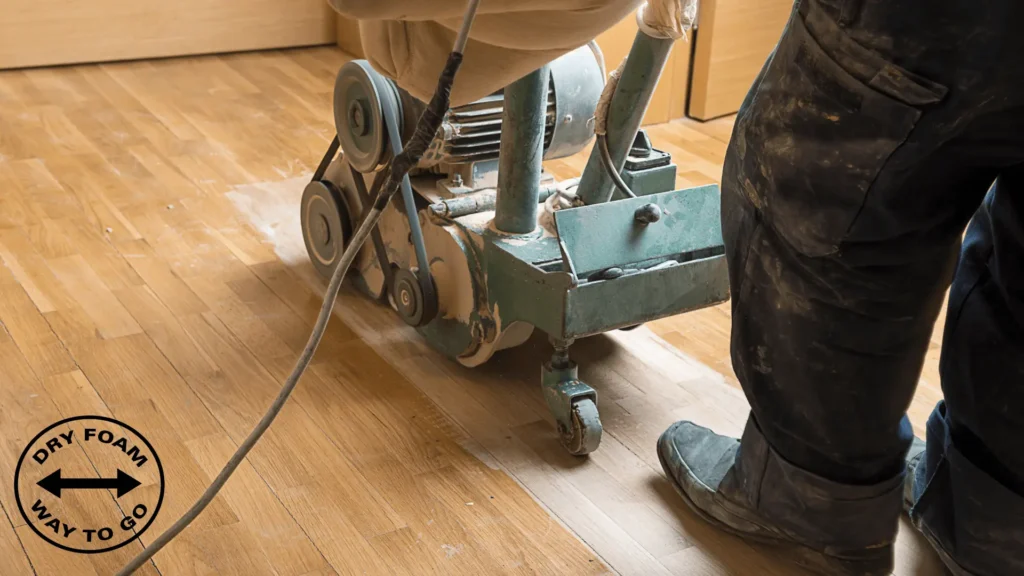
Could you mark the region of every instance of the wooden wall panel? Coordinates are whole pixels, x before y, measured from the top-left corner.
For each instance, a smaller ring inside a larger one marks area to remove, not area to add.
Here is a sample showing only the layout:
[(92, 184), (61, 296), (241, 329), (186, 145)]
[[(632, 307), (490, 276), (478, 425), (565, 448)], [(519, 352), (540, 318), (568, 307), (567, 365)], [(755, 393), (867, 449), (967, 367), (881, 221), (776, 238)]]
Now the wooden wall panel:
[(81, 0), (74, 2), (63, 0), (0, 0), (0, 69), (9, 68), (185, 55), (325, 44), (334, 42), (337, 28), (334, 13), (324, 0)]
[(691, 75), (691, 65), (693, 45), (693, 36), (691, 32), (686, 39), (677, 41), (673, 50), (673, 54), (663, 74), (662, 83), (670, 82), (671, 86), (669, 99), (668, 116), (667, 120), (674, 120), (686, 117), (686, 108), (688, 100)]
[(736, 112), (760, 69), (778, 41), (792, 8), (793, 0), (702, 0), (695, 43), (688, 115), (696, 119), (707, 120)]
[[(644, 119), (644, 125), (657, 124), (684, 117), (684, 111), (689, 74), (690, 42), (680, 40), (674, 46)], [(614, 70), (627, 55), (632, 45), (638, 29), (635, 14), (631, 14), (614, 26), (598, 36), (597, 41), (604, 55), (608, 71)]]
[(364, 55), (361, 44), (358, 25), (357, 21), (337, 15), (337, 31), (336, 36), (337, 40), (337, 44), (344, 52), (357, 58), (362, 58)]

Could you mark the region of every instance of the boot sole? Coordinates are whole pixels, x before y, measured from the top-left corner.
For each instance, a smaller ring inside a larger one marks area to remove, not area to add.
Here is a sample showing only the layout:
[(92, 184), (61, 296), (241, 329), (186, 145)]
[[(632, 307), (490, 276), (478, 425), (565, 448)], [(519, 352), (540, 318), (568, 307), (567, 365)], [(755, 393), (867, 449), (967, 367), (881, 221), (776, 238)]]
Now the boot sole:
[[(667, 464), (659, 443), (657, 453), (662, 467), (675, 490), (691, 510), (705, 522), (722, 531), (745, 540), (785, 550), (792, 553), (791, 560), (801, 567), (823, 575), (832, 576), (890, 576), (892, 569), (890, 559), (891, 554), (877, 560), (866, 560), (848, 559), (827, 555), (822, 552), (788, 539), (751, 533), (736, 529), (703, 510), (695, 503), (676, 479), (668, 472), (670, 468)], [(971, 576), (958, 574), (954, 576)]]

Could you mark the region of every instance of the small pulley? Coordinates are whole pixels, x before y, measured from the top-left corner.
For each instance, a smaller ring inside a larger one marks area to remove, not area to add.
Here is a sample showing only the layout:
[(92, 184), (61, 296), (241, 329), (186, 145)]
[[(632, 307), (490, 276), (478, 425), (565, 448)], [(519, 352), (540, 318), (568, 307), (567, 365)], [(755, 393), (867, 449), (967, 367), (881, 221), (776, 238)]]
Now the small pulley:
[(304, 241), (312, 263), (319, 273), (326, 277), (331, 276), (352, 234), (351, 213), (344, 195), (333, 183), (327, 180), (316, 180), (309, 183), (304, 190), (301, 202), (301, 223)]
[(364, 60), (354, 60), (343, 65), (336, 80), (334, 95), (334, 111), (335, 123), (342, 150), (351, 166), (361, 173), (370, 173), (379, 167), (389, 156), (388, 138), (384, 123), (383, 105), (400, 106), (400, 102), (395, 86), (376, 71)]
[(423, 326), (429, 323), (436, 317), (438, 310), (438, 302), (433, 282), (422, 276), (421, 272), (402, 268), (395, 271), (392, 290), (395, 305), (400, 316), (408, 325), (415, 327)]

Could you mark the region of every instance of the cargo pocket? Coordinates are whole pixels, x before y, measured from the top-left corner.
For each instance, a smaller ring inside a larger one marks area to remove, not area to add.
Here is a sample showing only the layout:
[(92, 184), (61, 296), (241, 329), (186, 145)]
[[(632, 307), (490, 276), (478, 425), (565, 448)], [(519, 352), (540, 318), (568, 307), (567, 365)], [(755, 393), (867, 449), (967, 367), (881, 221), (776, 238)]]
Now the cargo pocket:
[(923, 106), (939, 102), (946, 95), (946, 88), (900, 68), (853, 41), (834, 21), (817, 9), (815, 0), (805, 0), (793, 15), (747, 108), (738, 119), (732, 144), (738, 161), (732, 174), (724, 174), (725, 185), (737, 187), (760, 212), (766, 224), (803, 255), (815, 257), (835, 253), (859, 214), (871, 185), (894, 151), (905, 141), (921, 115)]

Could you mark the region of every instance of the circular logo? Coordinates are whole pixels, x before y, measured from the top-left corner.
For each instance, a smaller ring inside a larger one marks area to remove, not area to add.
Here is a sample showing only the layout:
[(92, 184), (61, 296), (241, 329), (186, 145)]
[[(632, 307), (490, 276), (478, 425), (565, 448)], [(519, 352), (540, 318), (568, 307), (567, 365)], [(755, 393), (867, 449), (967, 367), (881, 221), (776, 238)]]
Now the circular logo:
[(138, 538), (153, 522), (161, 506), (164, 494), (164, 472), (158, 456), (150, 443), (135, 429), (122, 422), (102, 416), (79, 416), (59, 421), (45, 428), (27, 444), (17, 464), (14, 482), (16, 501), (24, 519), (36, 534), (54, 546), (68, 551), (87, 554), (107, 552), (121, 547)]

